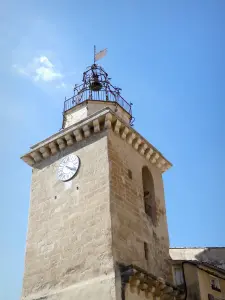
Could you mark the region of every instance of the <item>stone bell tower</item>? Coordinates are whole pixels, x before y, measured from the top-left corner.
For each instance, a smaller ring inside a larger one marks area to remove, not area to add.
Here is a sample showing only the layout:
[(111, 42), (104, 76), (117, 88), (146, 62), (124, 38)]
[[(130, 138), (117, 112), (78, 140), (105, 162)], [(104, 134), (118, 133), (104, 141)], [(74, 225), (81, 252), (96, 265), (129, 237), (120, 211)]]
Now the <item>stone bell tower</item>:
[[(28, 153), (22, 156), (23, 161), (32, 167), (32, 176), (31, 193), (22, 298), (24, 300), (70, 300), (74, 299), (85, 300), (91, 299), (118, 300), (138, 298), (142, 294), (149, 298), (156, 297), (168, 299), (180, 299), (181, 292), (166, 281), (171, 279), (171, 271), (168, 261), (169, 245), (162, 176), (171, 165), (158, 150), (154, 147), (131, 126), (132, 120), (131, 105), (121, 97), (119, 88), (115, 88), (111, 83), (107, 73), (99, 66), (94, 64), (84, 73), (82, 85), (75, 85), (74, 96), (64, 102), (64, 106), (62, 130), (33, 146)], [(137, 294), (129, 294), (132, 288), (136, 288)]]

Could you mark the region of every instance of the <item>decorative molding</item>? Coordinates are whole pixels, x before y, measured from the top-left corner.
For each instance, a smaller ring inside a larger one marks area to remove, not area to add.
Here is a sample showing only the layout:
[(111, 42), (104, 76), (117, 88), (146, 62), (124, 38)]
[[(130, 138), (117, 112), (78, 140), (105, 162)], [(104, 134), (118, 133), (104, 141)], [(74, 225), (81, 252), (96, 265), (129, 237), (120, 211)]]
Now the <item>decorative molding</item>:
[(105, 116), (105, 126), (103, 126), (107, 129), (110, 129), (112, 126), (112, 114), (111, 113), (107, 113)]
[(159, 153), (155, 152), (154, 153), (152, 157), (151, 157), (150, 161), (152, 164), (156, 163), (159, 157), (160, 157)]
[(115, 133), (119, 135), (120, 128), (122, 123), (117, 119), (115, 124), (114, 131)]
[(40, 162), (42, 160), (42, 156), (40, 152), (39, 151), (35, 151), (30, 154), (32, 158), (33, 158), (35, 162)]
[(35, 163), (34, 159), (30, 156), (32, 155), (28, 156), (26, 156), (22, 157), (23, 161), (28, 164), (28, 165), (33, 166)]
[(100, 111), (75, 124), (65, 129), (32, 147), (31, 146), (31, 151), (21, 157), (25, 163), (31, 166), (35, 166), (36, 164), (52, 155), (54, 155), (60, 151), (84, 139), (88, 138), (92, 135), (106, 129), (114, 131), (119, 137), (125, 141), (149, 161), (159, 169), (162, 173), (171, 167), (171, 163), (166, 160), (159, 151), (155, 148), (137, 132), (133, 128), (128, 126), (109, 108), (105, 108)]
[(85, 138), (89, 137), (91, 134), (89, 125), (84, 125), (82, 129), (83, 129), (84, 135)]
[(83, 138), (82, 136), (81, 129), (77, 129), (73, 131), (73, 133), (75, 137), (77, 142), (81, 141)]
[(162, 166), (166, 163), (165, 159), (161, 158), (158, 160), (157, 166), (158, 168), (162, 168)]
[(60, 138), (56, 140), (58, 141), (57, 142), (60, 150), (62, 150), (66, 148), (66, 146), (67, 146), (64, 138)]
[(138, 137), (135, 143), (134, 144), (134, 149), (138, 150), (139, 147), (142, 142), (142, 139)]
[[(125, 283), (129, 288), (131, 293), (140, 294), (141, 291), (144, 292), (145, 298), (150, 299), (156, 299), (181, 300), (185, 299), (185, 291), (180, 289), (165, 281), (163, 278), (154, 276), (153, 274), (148, 273), (144, 270), (136, 266), (132, 265), (126, 266), (118, 263), (120, 270), (121, 274), (127, 274), (127, 277)], [(124, 278), (121, 276), (122, 280)]]
[(136, 137), (136, 134), (135, 133), (131, 133), (128, 138), (127, 140), (128, 144), (130, 144), (131, 145), (133, 141)]
[(51, 151), (52, 155), (55, 155), (58, 151), (57, 145), (56, 145), (55, 141), (52, 142), (48, 144), (50, 145), (48, 145)]
[(96, 119), (93, 121), (94, 131), (95, 133), (100, 132), (100, 128), (99, 121), (100, 120)]
[[(129, 280), (129, 284), (130, 290), (132, 293), (140, 293), (140, 291), (144, 291), (145, 293), (146, 298), (161, 299), (166, 296), (168, 300), (169, 299), (174, 300), (172, 299), (180, 300), (184, 299), (185, 295), (184, 291), (180, 290), (179, 290), (174, 286), (170, 285), (164, 281), (164, 283), (162, 282), (162, 278), (156, 278), (156, 280), (154, 275), (149, 274), (149, 276), (144, 276), (138, 280), (135, 277), (136, 275), (134, 270), (134, 275), (131, 276)], [(132, 279), (135, 278), (135, 280)]]
[(72, 135), (71, 134), (67, 134), (66, 136), (65, 134), (65, 138), (68, 146), (70, 146), (74, 144), (74, 139)]
[(130, 131), (129, 128), (125, 127), (123, 130), (122, 135), (121, 133), (121, 137), (124, 141), (126, 139), (127, 135)]
[(145, 143), (143, 144), (141, 145), (143, 146), (141, 146), (139, 151), (141, 155), (144, 155), (146, 150), (148, 147), (149, 146)]
[(149, 160), (151, 156), (154, 152), (154, 151), (151, 147), (145, 152), (147, 152), (146, 155), (146, 159)]
[(41, 155), (42, 153), (43, 158), (48, 158), (50, 155), (50, 149), (46, 147), (41, 147), (40, 149)]

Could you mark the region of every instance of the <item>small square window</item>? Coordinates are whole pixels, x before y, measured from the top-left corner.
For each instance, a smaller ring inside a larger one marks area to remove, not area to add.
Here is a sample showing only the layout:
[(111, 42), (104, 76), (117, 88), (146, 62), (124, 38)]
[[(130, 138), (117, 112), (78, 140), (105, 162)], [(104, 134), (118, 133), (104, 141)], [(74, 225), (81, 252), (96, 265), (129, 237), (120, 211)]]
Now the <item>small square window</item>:
[(145, 259), (148, 260), (148, 254), (149, 256), (148, 249), (148, 245), (145, 241), (144, 244), (144, 249)]
[(132, 178), (132, 172), (129, 168), (128, 170), (128, 176), (131, 180)]
[(218, 278), (213, 276), (211, 276), (210, 281), (211, 287), (212, 289), (220, 292), (221, 291), (220, 287), (220, 283)]

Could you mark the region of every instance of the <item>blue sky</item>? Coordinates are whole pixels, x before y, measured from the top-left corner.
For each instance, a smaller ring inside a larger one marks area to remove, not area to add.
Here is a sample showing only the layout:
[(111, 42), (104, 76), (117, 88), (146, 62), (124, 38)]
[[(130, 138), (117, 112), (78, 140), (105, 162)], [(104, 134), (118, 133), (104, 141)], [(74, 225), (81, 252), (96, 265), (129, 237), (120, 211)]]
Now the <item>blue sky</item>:
[(72, 96), (72, 84), (80, 82), (84, 70), (93, 61), (93, 45), (96, 44), (98, 51), (108, 46), (108, 55), (100, 62), (112, 78), (112, 83), (123, 88), (122, 94), (126, 100), (133, 102), (133, 113), (136, 119), (135, 128), (164, 154), (174, 164), (173, 168), (164, 175), (166, 203), (171, 246), (224, 246), (225, 208), (224, 195), (225, 171), (225, 120), (225, 1), (221, 0), (137, 1), (128, 0), (102, 1), (13, 1), (1, 2), (0, 19), (0, 53), (1, 57), (0, 80), (0, 98), (1, 146), (0, 150), (1, 170), (2, 211), (0, 221), (0, 262), (2, 269), (0, 277), (1, 286), (0, 298), (7, 300), (19, 299), (21, 291), (30, 189), (31, 169), (19, 159), (20, 155), (26, 152), (30, 146), (56, 132), (61, 128), (64, 96)]

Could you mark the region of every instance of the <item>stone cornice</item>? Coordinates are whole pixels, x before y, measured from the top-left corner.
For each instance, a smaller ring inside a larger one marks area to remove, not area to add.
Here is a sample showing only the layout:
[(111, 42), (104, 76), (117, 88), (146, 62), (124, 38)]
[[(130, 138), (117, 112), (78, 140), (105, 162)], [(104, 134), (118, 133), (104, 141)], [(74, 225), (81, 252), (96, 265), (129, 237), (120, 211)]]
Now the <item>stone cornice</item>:
[(125, 265), (120, 265), (121, 276), (123, 284), (129, 284), (129, 286), (131, 293), (135, 293), (139, 294), (141, 291), (145, 294), (145, 298), (150, 299), (161, 299), (181, 300), (185, 298), (185, 292), (182, 290), (165, 281), (163, 278), (154, 276), (153, 274), (148, 273), (142, 269), (134, 265), (124, 266)]
[(109, 108), (104, 108), (83, 120), (53, 135), (41, 142), (31, 147), (31, 151), (22, 156), (21, 159), (29, 165), (35, 167), (36, 164), (64, 149), (92, 135), (105, 129), (112, 129), (119, 137), (127, 142), (132, 147), (160, 170), (162, 173), (171, 167), (171, 163), (154, 147), (147, 141), (136, 131), (131, 127), (126, 124)]

